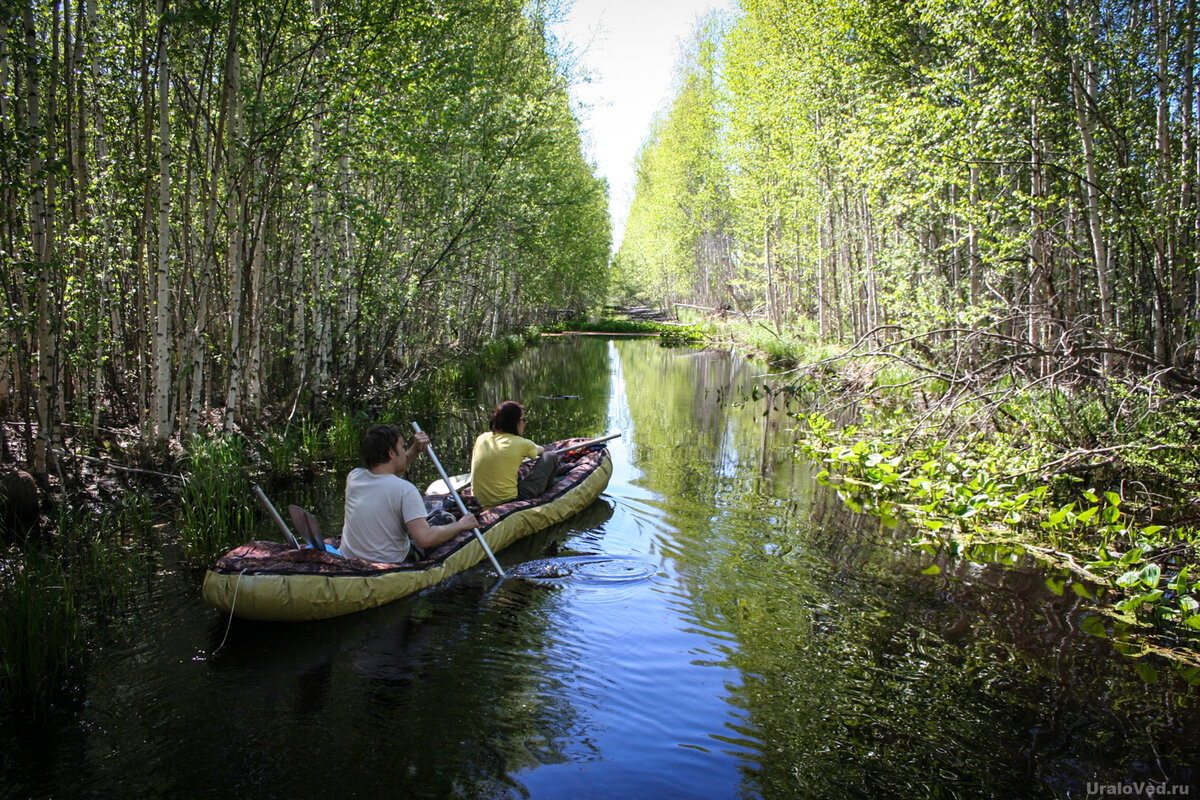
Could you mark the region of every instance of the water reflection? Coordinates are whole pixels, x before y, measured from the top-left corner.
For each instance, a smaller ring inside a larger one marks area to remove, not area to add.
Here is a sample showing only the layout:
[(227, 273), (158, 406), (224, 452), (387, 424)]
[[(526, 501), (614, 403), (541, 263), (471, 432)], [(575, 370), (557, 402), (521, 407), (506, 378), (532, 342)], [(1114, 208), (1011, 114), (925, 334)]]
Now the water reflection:
[[(733, 634), (726, 662), (743, 676), (728, 700), (747, 712), (744, 724), (731, 724), (722, 741), (764, 743), (741, 767), (746, 787), (769, 797), (1045, 797), (1083, 793), (1088, 783), (1160, 780), (1191, 786), (1196, 748), (1181, 732), (1200, 721), (1194, 690), (1178, 679), (1153, 689), (1142, 683), (1145, 667), (1124, 662), (1103, 642), (1082, 632), (1083, 598), (1073, 592), (1056, 592), (1045, 571), (1024, 565), (945, 562), (939, 576), (922, 576), (929, 557), (908, 547), (903, 532), (886, 530), (874, 517), (849, 515), (831, 491), (814, 493), (807, 473), (775, 458), (787, 452), (786, 421), (760, 403), (755, 416), (728, 399), (753, 396), (755, 379), (736, 359), (706, 354), (687, 366), (663, 352), (633, 355), (631, 344), (619, 344), (636, 432), (637, 482), (653, 490), (674, 532), (663, 548), (681, 572), (692, 617), (706, 630)], [(758, 461), (757, 475), (745, 467)]]

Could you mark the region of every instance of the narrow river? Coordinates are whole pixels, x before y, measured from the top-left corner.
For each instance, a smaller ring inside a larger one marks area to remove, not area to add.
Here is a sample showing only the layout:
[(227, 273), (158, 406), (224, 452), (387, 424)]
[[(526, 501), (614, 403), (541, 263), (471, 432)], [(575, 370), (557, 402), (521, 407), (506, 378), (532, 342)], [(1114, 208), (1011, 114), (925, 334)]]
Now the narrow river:
[[(528, 404), (528, 435), (538, 441), (623, 432), (610, 448), (616, 469), (606, 493), (580, 516), (498, 554), (514, 577), (498, 582), (486, 562), (438, 587), (377, 610), (317, 623), (274, 625), (232, 621), (199, 602), (201, 571), (164, 557), (145, 581), (138, 613), (110, 623), (88, 653), (80, 702), (33, 729), (0, 717), (1, 797), (496, 798), (1049, 798), (1198, 796), (1200, 692), (1162, 665), (1122, 657), (1109, 642), (1084, 632), (1088, 603), (1028, 565), (959, 563), (925, 576), (931, 560), (873, 518), (851, 514), (790, 453), (789, 417), (752, 396), (763, 367), (721, 352), (660, 348), (655, 339), (549, 338), (481, 388), (473, 407), (423, 422), (448, 469), (463, 469), (471, 440), (495, 401), (514, 397)], [(328, 531), (340, 526), (341, 474), (303, 495)], [(435, 477), (426, 458), (409, 475), (420, 485)]]

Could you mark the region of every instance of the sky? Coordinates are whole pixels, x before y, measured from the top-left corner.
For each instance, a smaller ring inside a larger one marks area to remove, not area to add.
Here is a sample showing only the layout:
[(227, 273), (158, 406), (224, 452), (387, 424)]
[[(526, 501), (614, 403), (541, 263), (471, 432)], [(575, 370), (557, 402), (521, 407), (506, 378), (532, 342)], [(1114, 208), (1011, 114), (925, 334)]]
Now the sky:
[(614, 225), (614, 250), (618, 247), (633, 193), (635, 157), (647, 135), (654, 114), (666, 104), (681, 41), (689, 37), (699, 17), (710, 9), (730, 9), (734, 0), (573, 0), (562, 23), (554, 27), (555, 36), (562, 42), (569, 42), (590, 80), (575, 83), (570, 92), (584, 130), (585, 145), (601, 176), (609, 178), (610, 208)]

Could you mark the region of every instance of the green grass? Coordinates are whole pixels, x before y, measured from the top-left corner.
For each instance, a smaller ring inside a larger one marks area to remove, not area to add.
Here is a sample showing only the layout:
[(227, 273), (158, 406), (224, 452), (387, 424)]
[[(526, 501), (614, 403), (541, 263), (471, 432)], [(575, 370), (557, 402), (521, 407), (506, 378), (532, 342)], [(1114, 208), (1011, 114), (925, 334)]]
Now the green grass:
[(357, 411), (345, 409), (335, 409), (326, 432), (326, 436), (331, 454), (336, 459), (342, 461), (355, 459), (358, 455), (361, 438), (366, 429), (368, 421), (367, 414), (363, 411)]
[(39, 715), (62, 690), (72, 667), (83, 654), (76, 597), (66, 573), (54, 556), (33, 552), (17, 563), (5, 564), (0, 599), (4, 610), (0, 617), (0, 684), (7, 699), (15, 705), (35, 715)]
[(194, 437), (187, 453), (186, 480), (181, 494), (180, 527), (185, 547), (191, 555), (206, 560), (238, 541), (243, 541), (253, 529), (254, 521), (253, 501), (242, 439), (236, 436), (207, 439)]

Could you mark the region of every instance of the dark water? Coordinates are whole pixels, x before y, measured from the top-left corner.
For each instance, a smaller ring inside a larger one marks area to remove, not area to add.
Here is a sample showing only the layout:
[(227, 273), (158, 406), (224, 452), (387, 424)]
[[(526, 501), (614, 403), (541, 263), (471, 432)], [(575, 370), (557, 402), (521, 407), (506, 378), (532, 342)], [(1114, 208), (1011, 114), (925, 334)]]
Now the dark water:
[[(761, 369), (724, 353), (661, 349), (653, 340), (548, 340), (482, 390), (478, 407), (424, 422), (448, 468), (461, 467), (482, 413), (498, 399), (516, 396), (529, 404), (529, 435), (539, 440), (623, 431), (611, 448), (616, 470), (607, 492), (580, 517), (498, 554), (514, 577), (498, 583), (484, 564), (416, 597), (347, 618), (289, 626), (230, 621), (199, 602), (200, 572), (165, 557), (145, 581), (138, 610), (103, 627), (80, 674), (81, 702), (33, 728), (0, 717), (0, 797), (413, 797), (590, 798), (1131, 797), (1149, 781), (1161, 796), (1196, 796), (1200, 695), (1162, 663), (1128, 659), (1080, 627), (1090, 614), (1084, 599), (1048, 588), (1045, 575), (1027, 566), (944, 562), (939, 576), (921, 575), (931, 560), (871, 518), (851, 515), (788, 454), (787, 418), (743, 397)], [(340, 480), (333, 478), (316, 510), (328, 529), (338, 525)], [(411, 476), (419, 482), (435, 477), (424, 459)]]

